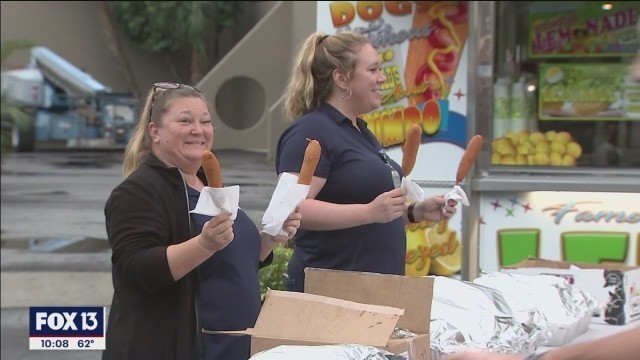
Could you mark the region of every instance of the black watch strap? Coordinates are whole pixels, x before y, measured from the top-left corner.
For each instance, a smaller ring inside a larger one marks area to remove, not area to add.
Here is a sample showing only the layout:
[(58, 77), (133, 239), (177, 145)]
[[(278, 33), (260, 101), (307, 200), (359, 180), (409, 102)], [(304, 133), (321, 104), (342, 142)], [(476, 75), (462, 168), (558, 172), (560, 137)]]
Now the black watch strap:
[(416, 204), (417, 203), (413, 203), (409, 205), (407, 209), (407, 217), (410, 223), (417, 223), (417, 221), (415, 219), (413, 211)]

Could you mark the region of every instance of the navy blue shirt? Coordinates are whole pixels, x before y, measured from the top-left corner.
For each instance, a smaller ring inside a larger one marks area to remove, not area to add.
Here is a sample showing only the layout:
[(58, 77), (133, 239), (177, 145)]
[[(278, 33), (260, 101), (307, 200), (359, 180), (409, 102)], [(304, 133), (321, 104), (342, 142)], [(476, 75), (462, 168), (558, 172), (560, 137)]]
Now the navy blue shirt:
[[(278, 174), (285, 172), (299, 172), (303, 160), (308, 138), (318, 140), (322, 148), (321, 157), (314, 175), (326, 179), (325, 185), (316, 197), (317, 200), (338, 204), (366, 204), (374, 200), (377, 196), (394, 188), (389, 163), (402, 175), (401, 168), (395, 161), (381, 157), (382, 148), (363, 119), (357, 119), (358, 130), (353, 126), (351, 121), (329, 104), (323, 102), (319, 108), (300, 117), (283, 133), (278, 142), (276, 158), (276, 170)], [(406, 237), (403, 217), (390, 222), (369, 224), (339, 230), (325, 231), (312, 231), (299, 229), (296, 235), (294, 252), (288, 266), (288, 277), (285, 281), (289, 290), (304, 291), (304, 268), (309, 267), (405, 275)]]
[[(261, 298), (258, 275), (261, 240), (257, 227), (244, 211), (239, 209), (233, 226), (234, 238), (228, 246), (214, 254), (197, 268), (198, 285), (197, 300), (197, 311), (200, 327), (210, 330), (243, 330), (254, 326), (261, 307)], [(238, 336), (202, 334), (202, 342), (205, 359), (246, 360), (250, 358), (250, 336)], [(194, 226), (193, 231), (197, 234), (201, 233), (203, 225), (212, 217), (191, 213)], [(196, 189), (188, 188), (190, 211), (195, 207), (200, 193)]]

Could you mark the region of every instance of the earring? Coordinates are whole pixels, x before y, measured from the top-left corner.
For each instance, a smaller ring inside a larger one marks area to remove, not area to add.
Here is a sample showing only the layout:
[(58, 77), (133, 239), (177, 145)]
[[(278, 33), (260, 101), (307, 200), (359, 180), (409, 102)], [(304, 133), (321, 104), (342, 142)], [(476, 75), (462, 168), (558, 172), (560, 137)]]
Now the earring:
[(342, 94), (340, 99), (347, 100), (352, 96), (352, 90), (353, 89), (349, 88), (345, 90), (345, 94)]

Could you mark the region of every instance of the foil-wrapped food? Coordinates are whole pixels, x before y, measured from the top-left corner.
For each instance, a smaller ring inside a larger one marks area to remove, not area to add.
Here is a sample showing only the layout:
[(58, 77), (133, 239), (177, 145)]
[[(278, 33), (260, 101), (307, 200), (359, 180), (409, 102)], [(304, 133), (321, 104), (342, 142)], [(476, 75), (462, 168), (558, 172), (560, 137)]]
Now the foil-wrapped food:
[(249, 360), (299, 360), (303, 359), (308, 360), (406, 360), (407, 358), (401, 355), (395, 355), (372, 346), (353, 344), (341, 344), (337, 345), (307, 346), (282, 345), (253, 355)]
[(537, 348), (538, 342), (532, 329), (544, 329), (546, 325), (541, 317), (533, 315), (535, 310), (527, 321), (528, 328), (514, 315), (509, 305), (504, 299), (501, 292), (493, 289), (469, 282), (445, 277), (436, 277), (434, 284), (434, 294), (432, 303), (430, 331), (431, 345), (431, 360), (437, 360), (448, 354), (461, 351), (475, 349), (485, 350), (490, 352), (513, 353), (531, 353)]
[(525, 275), (512, 273), (490, 272), (476, 278), (473, 282), (502, 292), (505, 300), (516, 314), (524, 315), (532, 308), (537, 309), (546, 320), (550, 332), (546, 341), (541, 345), (552, 346), (558, 346), (566, 344), (579, 335), (587, 331), (592, 312), (597, 308), (597, 300), (592, 296), (581, 291), (569, 283), (565, 278), (549, 275)]

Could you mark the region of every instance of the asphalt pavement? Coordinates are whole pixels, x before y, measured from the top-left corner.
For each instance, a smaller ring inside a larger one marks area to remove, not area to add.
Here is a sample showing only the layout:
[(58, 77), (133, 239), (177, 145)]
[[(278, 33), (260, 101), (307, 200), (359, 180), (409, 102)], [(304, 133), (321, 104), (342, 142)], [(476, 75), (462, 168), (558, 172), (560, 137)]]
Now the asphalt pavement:
[[(110, 270), (110, 251), (106, 237), (103, 208), (111, 191), (121, 180), (122, 152), (70, 152), (66, 151), (46, 152), (41, 151), (32, 153), (11, 153), (2, 158), (1, 193), (1, 280), (1, 358), (21, 360), (32, 359), (100, 359), (100, 351), (37, 351), (28, 349), (29, 319), (29, 306), (106, 306), (108, 310), (113, 292)], [(273, 161), (268, 161), (264, 153), (229, 150), (217, 150), (216, 154), (220, 161), (225, 185), (240, 185), (240, 206), (258, 224), (277, 184)]]

